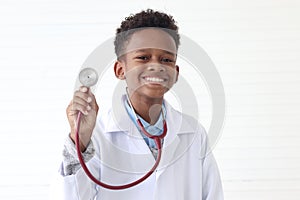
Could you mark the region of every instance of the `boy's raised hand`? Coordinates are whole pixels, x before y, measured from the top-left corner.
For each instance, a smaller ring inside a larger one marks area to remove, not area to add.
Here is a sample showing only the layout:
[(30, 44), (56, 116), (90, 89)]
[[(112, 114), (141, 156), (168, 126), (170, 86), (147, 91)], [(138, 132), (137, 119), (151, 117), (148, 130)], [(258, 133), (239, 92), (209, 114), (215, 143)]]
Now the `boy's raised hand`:
[(95, 97), (90, 90), (86, 87), (82, 86), (80, 89), (74, 92), (74, 95), (72, 100), (68, 106), (66, 110), (67, 117), (69, 122), (71, 131), (70, 134), (71, 139), (75, 142), (76, 140), (76, 135), (75, 137), (76, 132), (77, 122), (76, 123), (79, 111), (80, 112), (82, 113), (81, 118), (79, 135), (80, 137), (80, 148), (82, 152), (85, 151), (85, 150), (87, 146), (90, 141), (95, 124), (98, 111), (98, 106)]

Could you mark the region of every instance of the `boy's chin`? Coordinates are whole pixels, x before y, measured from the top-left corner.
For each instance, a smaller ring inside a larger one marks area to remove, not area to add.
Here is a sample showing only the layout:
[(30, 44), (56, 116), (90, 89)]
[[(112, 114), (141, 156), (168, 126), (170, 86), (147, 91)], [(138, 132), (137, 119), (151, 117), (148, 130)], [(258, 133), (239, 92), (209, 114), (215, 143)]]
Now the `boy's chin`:
[(165, 96), (164, 95), (168, 90), (169, 89), (160, 84), (144, 84), (144, 85), (137, 89), (134, 93), (139, 96), (142, 96), (146, 98), (153, 99), (161, 99)]
[(161, 99), (163, 98), (165, 93), (167, 92), (165, 88), (164, 89), (158, 90), (151, 90), (147, 89), (149, 90), (145, 90), (141, 93), (145, 94), (143, 95), (147, 97), (150, 99)]

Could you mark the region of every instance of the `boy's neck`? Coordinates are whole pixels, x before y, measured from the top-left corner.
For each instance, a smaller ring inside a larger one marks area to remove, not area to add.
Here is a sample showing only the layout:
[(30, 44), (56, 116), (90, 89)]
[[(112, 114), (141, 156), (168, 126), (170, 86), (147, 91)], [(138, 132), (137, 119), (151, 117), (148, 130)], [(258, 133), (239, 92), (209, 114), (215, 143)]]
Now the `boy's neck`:
[(152, 125), (156, 123), (159, 118), (161, 112), (163, 100), (163, 96), (162, 98), (150, 98), (143, 96), (134, 95), (130, 95), (130, 99), (132, 106), (133, 106), (136, 113), (137, 114), (142, 117), (145, 121)]

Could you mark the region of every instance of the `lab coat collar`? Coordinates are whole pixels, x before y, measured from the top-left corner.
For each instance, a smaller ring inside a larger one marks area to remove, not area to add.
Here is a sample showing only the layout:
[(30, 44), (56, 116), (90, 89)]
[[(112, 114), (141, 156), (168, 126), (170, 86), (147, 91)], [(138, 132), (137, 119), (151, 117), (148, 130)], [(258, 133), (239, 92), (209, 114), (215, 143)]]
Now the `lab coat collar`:
[[(126, 100), (126, 95), (122, 95), (121, 102), (118, 104), (113, 105), (113, 106), (110, 112), (110, 116), (107, 121), (105, 130), (107, 133), (120, 132), (120, 131), (127, 132), (129, 135), (130, 129), (131, 131), (134, 125), (134, 124), (128, 115), (124, 104)], [(172, 128), (172, 132), (177, 134), (177, 135), (189, 133), (194, 133), (196, 129), (195, 124), (191, 123), (183, 118), (181, 113), (175, 110), (168, 102), (164, 100), (166, 109), (166, 120), (169, 132)]]

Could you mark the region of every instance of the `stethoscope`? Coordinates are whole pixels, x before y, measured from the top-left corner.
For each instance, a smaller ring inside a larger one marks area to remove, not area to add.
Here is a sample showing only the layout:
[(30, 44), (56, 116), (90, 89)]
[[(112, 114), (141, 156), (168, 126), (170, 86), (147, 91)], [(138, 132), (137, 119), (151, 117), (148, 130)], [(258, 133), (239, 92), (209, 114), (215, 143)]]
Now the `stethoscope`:
[[(76, 130), (76, 142), (75, 140), (77, 153), (81, 165), (87, 176), (95, 183), (107, 189), (116, 190), (126, 189), (137, 185), (141, 183), (149, 177), (157, 168), (160, 162), (162, 153), (162, 142), (167, 133), (167, 125), (162, 108), (163, 126), (163, 133), (159, 135), (153, 135), (146, 131), (142, 123), (138, 117), (132, 105), (129, 96), (128, 91), (126, 88), (127, 98), (128, 102), (135, 116), (135, 119), (139, 128), (146, 137), (153, 139), (157, 148), (158, 152), (155, 163), (151, 169), (143, 176), (137, 180), (127, 184), (123, 185), (110, 185), (102, 182), (94, 177), (89, 170), (86, 165), (83, 158), (82, 153), (81, 155), (79, 136), (80, 124), (82, 113), (80, 112), (78, 113), (77, 120), (76, 125), (77, 123)], [(85, 86), (89, 88), (97, 83), (98, 79), (98, 75), (96, 71), (92, 68), (84, 68), (79, 74), (79, 80), (83, 86)]]

